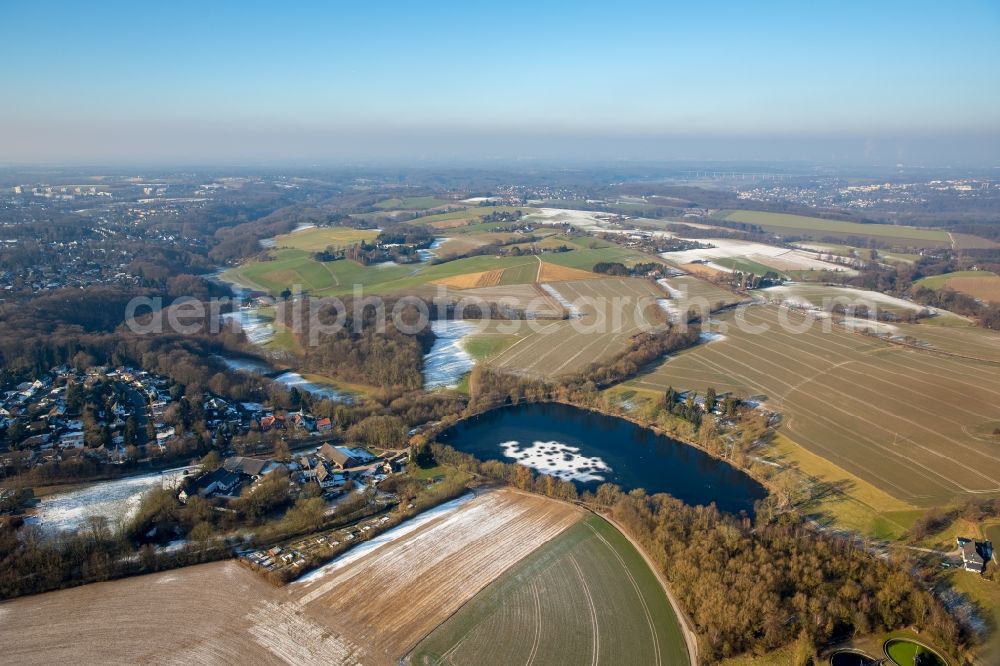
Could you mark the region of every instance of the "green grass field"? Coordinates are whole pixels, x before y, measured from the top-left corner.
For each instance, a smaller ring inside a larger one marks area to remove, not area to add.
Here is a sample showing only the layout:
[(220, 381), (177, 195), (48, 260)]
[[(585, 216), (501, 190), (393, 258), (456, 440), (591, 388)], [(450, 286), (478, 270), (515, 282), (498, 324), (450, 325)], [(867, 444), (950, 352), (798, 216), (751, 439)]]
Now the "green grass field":
[(735, 271), (739, 271), (745, 273), (752, 273), (759, 276), (769, 273), (774, 273), (780, 276), (787, 276), (787, 272), (778, 270), (747, 258), (741, 257), (732, 257), (712, 260), (714, 264), (725, 267)]
[(594, 265), (600, 262), (620, 262), (626, 265), (633, 265), (637, 263), (657, 261), (656, 257), (651, 257), (640, 252), (616, 246), (609, 246), (596, 249), (580, 249), (568, 252), (546, 254), (543, 258), (544, 261), (559, 265), (588, 271), (592, 270)]
[[(275, 295), (298, 284), (304, 292), (314, 295), (344, 295), (352, 293), (354, 285), (361, 285), (366, 293), (394, 293), (420, 286), (433, 281), (463, 274), (504, 269), (501, 284), (508, 285), (533, 283), (537, 279), (539, 258), (530, 255), (497, 257), (489, 255), (468, 257), (438, 264), (423, 263), (402, 265), (392, 264), (365, 266), (349, 260), (318, 262), (313, 257), (314, 251), (347, 239), (377, 232), (338, 228), (308, 230), (282, 238), (283, 245), (274, 251), (270, 261), (252, 261), (223, 273), (222, 279)], [(614, 246), (595, 249), (579, 249), (568, 252), (543, 254), (539, 257), (546, 263), (589, 271), (599, 261), (618, 261), (628, 264), (653, 260), (642, 253)], [(296, 243), (297, 247), (288, 247), (289, 243)]]
[(463, 346), (466, 352), (474, 358), (478, 360), (485, 360), (491, 358), (501, 352), (519, 339), (519, 336), (498, 334), (484, 334), (471, 336), (464, 342)]
[(316, 252), (331, 246), (336, 247), (342, 247), (355, 244), (363, 240), (368, 241), (374, 239), (378, 234), (378, 230), (364, 230), (345, 227), (316, 227), (295, 233), (275, 236), (276, 248), (287, 248), (304, 250)]
[[(431, 224), (437, 222), (444, 222), (456, 220), (474, 220), (480, 217), (488, 215), (494, 212), (513, 212), (521, 209), (524, 216), (537, 211), (534, 208), (511, 206), (471, 206), (465, 209), (428, 216), (420, 217), (410, 222), (412, 224)], [(491, 223), (490, 227), (495, 226), (496, 223)]]
[(535, 282), (539, 270), (539, 266), (537, 260), (532, 262), (506, 269), (504, 272), (500, 282), (502, 285), (527, 284)]
[(591, 514), (531, 554), (482, 591), (416, 646), (410, 657), (410, 663), (420, 665), (438, 664), (471, 665), (530, 663), (657, 664), (674, 666), (689, 663), (681, 629), (657, 578), (642, 557), (615, 528), (602, 519)]
[(425, 210), (445, 205), (452, 202), (432, 196), (422, 196), (420, 197), (413, 197), (391, 198), (378, 202), (374, 207), (384, 210)]
[[(340, 260), (329, 262), (317, 262), (312, 257), (312, 253), (296, 249), (284, 249), (275, 251), (275, 259), (271, 261), (253, 261), (223, 273), (222, 279), (276, 294), (295, 285), (301, 285), (303, 291), (315, 295), (345, 295), (353, 293), (354, 285), (361, 285), (366, 293), (395, 293), (419, 286), (435, 280), (470, 273), (502, 269), (518, 269), (507, 284), (534, 282), (538, 262), (533, 256), (511, 257), (477, 256), (434, 265), (427, 263), (420, 264), (363, 266), (350, 260)], [(524, 279), (517, 283), (519, 275)]]
[(917, 281), (915, 285), (935, 290), (943, 288), (948, 280), (952, 278), (963, 277), (982, 278), (997, 277), (996, 274), (988, 271), (956, 271), (954, 272), (931, 276), (923, 278)]
[(759, 225), (770, 231), (786, 235), (801, 235), (819, 238), (829, 236), (844, 238), (852, 236), (877, 238), (888, 241), (899, 241), (901, 245), (926, 247), (933, 246), (951, 246), (951, 240), (944, 230), (880, 224), (864, 224), (779, 213), (740, 210), (738, 211), (727, 211), (722, 219)]

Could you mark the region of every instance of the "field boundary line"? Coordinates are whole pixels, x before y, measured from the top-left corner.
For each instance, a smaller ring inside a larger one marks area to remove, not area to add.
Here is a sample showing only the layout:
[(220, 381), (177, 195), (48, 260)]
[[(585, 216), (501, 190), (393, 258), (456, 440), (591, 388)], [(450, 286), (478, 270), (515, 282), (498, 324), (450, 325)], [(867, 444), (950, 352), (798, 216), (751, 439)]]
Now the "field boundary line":
[(588, 527), (595, 535), (598, 539), (608, 547), (622, 566), (625, 573), (629, 579), (640, 600), (652, 637), (655, 661), (658, 665), (662, 663), (660, 646), (654, 623), (648, 606), (640, 588), (635, 579), (621, 555), (614, 546), (603, 537), (593, 526), (588, 523)]
[(697, 635), (693, 628), (693, 624), (681, 605), (672, 592), (665, 578), (643, 547), (609, 515), (596, 512), (592, 513), (605, 520), (617, 530), (636, 549), (652, 572), (663, 590), (677, 618), (687, 649), (688, 656), (691, 666), (698, 666), (698, 650)]
[(535, 627), (535, 636), (533, 641), (532, 648), (525, 666), (531, 666), (535, 660), (540, 642), (542, 633), (542, 618), (540, 597), (536, 580), (532, 580), (531, 587), (536, 618)]
[(593, 635), (592, 648), (592, 666), (598, 666), (599, 660), (600, 639), (599, 638), (599, 626), (595, 604), (585, 577), (574, 555), (569, 553), (569, 558), (580, 580), (582, 586), (587, 598), (591, 619)]
[[(571, 523), (529, 552), (520, 559), (512, 563), (489, 583), (474, 594), (436, 625), (406, 648), (399, 660), (399, 664), (410, 664), (409, 657), (420, 644), (429, 636), (459, 613), (480, 594), (504, 575), (523, 562), (541, 548), (563, 534), (578, 522), (583, 519), (588, 511), (584, 508), (570, 502), (564, 502), (551, 498), (544, 498), (550, 501), (567, 504), (583, 511), (575, 522)], [(503, 488), (504, 492), (537, 498), (543, 496), (511, 488)], [(446, 654), (442, 656), (442, 660), (464, 642), (475, 628), (468, 631)], [(483, 492), (495, 492), (497, 489), (488, 489)], [(443, 663), (440, 659), (435, 665)], [(450, 664), (450, 657), (447, 658)]]

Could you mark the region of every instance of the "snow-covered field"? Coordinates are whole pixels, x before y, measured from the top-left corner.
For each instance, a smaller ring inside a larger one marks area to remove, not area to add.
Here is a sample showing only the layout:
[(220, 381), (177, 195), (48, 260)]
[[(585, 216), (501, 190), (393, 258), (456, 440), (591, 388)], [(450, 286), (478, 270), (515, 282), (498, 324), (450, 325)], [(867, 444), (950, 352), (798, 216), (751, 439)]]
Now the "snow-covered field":
[(224, 313), (220, 316), (227, 322), (233, 321), (243, 330), (250, 342), (257, 345), (267, 343), (275, 334), (275, 330), (270, 320), (260, 317), (254, 309), (248, 308), (241, 308), (233, 312)]
[(500, 444), (505, 457), (541, 473), (567, 481), (577, 481), (583, 483), (594, 481), (602, 481), (606, 478), (599, 473), (613, 471), (599, 456), (590, 457), (581, 455), (579, 448), (555, 441), (534, 441), (531, 446), (522, 447), (519, 441), (508, 441)]
[[(748, 241), (713, 238), (691, 240), (714, 246), (709, 248), (701, 248), (662, 253), (661, 257), (679, 264), (685, 264), (697, 261), (709, 261), (732, 258), (745, 258), (780, 270), (822, 270), (845, 271), (849, 270), (842, 266), (820, 260), (815, 253), (802, 250), (791, 249)], [(730, 270), (722, 265), (710, 264), (721, 270)]]
[(108, 519), (109, 524), (114, 527), (130, 519), (138, 509), (143, 494), (151, 489), (171, 485), (179, 481), (189, 468), (178, 468), (165, 471), (101, 482), (79, 489), (42, 497), (29, 522), (39, 526), (43, 534), (50, 536), (62, 531), (75, 531), (81, 528), (90, 517), (102, 516)]
[(263, 362), (245, 358), (240, 358), (218, 355), (216, 356), (223, 361), (229, 369), (244, 372), (259, 374), (266, 374), (271, 372), (272, 368)]
[(475, 323), (457, 320), (436, 320), (431, 322), (431, 328), (437, 337), (431, 349), (424, 357), (424, 390), (456, 387), (464, 374), (472, 370), (476, 362), (462, 347), (462, 340), (478, 328)]
[(610, 213), (567, 209), (541, 208), (536, 212), (524, 217), (524, 221), (545, 225), (564, 224), (569, 224), (579, 229), (591, 231), (624, 232), (621, 228), (611, 224), (610, 220), (618, 216)]
[(333, 400), (344, 400), (347, 396), (333, 387), (328, 385), (321, 384), (308, 380), (298, 373), (293, 371), (289, 371), (275, 377), (274, 381), (288, 388), (294, 387), (301, 391), (306, 391), (314, 395), (315, 397)]
[[(863, 304), (888, 306), (899, 309), (918, 311), (925, 309), (925, 307), (916, 303), (877, 292), (847, 287), (827, 286), (803, 284), (786, 284), (757, 290), (759, 294), (771, 299), (803, 307), (818, 307), (822, 305), (823, 298), (834, 299), (841, 303), (859, 305)], [(926, 308), (934, 313), (934, 308)]]

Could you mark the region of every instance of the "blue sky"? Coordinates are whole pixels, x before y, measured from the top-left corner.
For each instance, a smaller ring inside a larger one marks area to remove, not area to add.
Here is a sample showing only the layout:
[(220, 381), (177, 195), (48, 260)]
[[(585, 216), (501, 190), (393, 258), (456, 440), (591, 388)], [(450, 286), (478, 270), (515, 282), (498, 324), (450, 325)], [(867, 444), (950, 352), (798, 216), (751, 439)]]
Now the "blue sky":
[(772, 138), (781, 146), (796, 138), (815, 147), (818, 159), (834, 156), (839, 138), (861, 147), (872, 142), (938, 142), (954, 135), (977, 146), (1000, 137), (1000, 1), (984, 2), (809, 3), (805, 2), (601, 3), (309, 3), (59, 3), (5, 3), (0, 22), (0, 57), (5, 64), (0, 105), (0, 161), (125, 160), (130, 158), (212, 160), (416, 158), (531, 156), (533, 145), (550, 157), (586, 151), (587, 141), (614, 157), (617, 137), (622, 158), (651, 158), (637, 147), (662, 144), (665, 158), (699, 158), (697, 146), (756, 145)]

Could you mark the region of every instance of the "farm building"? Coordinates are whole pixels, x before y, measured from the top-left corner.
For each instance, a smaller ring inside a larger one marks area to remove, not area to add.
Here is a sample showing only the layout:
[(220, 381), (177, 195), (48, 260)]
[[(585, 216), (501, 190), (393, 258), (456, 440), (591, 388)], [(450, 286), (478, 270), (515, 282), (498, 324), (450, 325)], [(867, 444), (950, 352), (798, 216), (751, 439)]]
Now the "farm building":
[(215, 495), (230, 495), (236, 491), (245, 477), (241, 473), (220, 468), (201, 476), (192, 483), (188, 484), (179, 494), (179, 498), (182, 502), (186, 502), (188, 498), (193, 496), (208, 497)]
[(963, 563), (963, 567), (968, 571), (980, 573), (984, 570), (986, 561), (992, 558), (992, 545), (990, 541), (985, 541), (981, 542), (963, 537), (958, 537), (957, 542), (961, 552)]
[(329, 444), (325, 444), (318, 450), (318, 455), (326, 460), (340, 469), (345, 469), (358, 466), (361, 462), (352, 455), (348, 450), (333, 446)]

